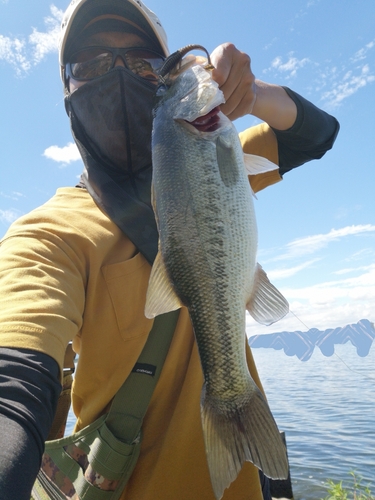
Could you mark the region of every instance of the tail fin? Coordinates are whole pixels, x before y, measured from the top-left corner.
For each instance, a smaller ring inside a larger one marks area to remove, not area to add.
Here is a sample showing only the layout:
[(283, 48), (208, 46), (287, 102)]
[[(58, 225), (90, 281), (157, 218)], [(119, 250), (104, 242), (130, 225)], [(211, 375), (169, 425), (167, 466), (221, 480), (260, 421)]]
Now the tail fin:
[(286, 479), (288, 475), (288, 461), (285, 447), (274, 419), (267, 403), (257, 387), (253, 395), (246, 404), (233, 410), (232, 408), (224, 409), (222, 401), (219, 408), (218, 402), (214, 403), (212, 398), (207, 395), (204, 387), (202, 394), (201, 408), (202, 424), (208, 463), (213, 489), (217, 500), (221, 499), (225, 490), (237, 477), (245, 461), (249, 461), (262, 470), (265, 475), (274, 479)]

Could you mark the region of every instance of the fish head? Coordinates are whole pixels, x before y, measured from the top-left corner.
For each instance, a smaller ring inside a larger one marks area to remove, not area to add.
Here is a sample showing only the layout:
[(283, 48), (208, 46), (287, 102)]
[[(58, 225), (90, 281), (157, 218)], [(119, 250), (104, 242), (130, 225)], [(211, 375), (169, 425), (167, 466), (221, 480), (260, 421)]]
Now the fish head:
[[(211, 70), (206, 68), (207, 62), (205, 58), (189, 55), (182, 60), (181, 65), (170, 74), (164, 84), (159, 86), (157, 93), (158, 102), (155, 111), (155, 117), (159, 108), (163, 107), (168, 110), (168, 115), (177, 121), (188, 127), (193, 133), (203, 133), (207, 131), (204, 125), (205, 121), (205, 117), (207, 117), (207, 122), (214, 117), (216, 125), (213, 130), (219, 129), (219, 121), (226, 124), (227, 119), (220, 111), (219, 106), (225, 102), (224, 96), (217, 83), (212, 79)], [(220, 114), (220, 119), (216, 117)]]

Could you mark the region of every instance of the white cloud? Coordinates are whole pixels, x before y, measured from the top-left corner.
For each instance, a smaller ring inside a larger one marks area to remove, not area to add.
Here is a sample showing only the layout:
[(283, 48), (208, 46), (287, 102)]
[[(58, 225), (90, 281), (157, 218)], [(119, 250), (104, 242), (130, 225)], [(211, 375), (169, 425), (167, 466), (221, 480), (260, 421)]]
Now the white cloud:
[(332, 272), (336, 275), (340, 275), (349, 274), (355, 272), (364, 271), (370, 269), (371, 269), (372, 266), (359, 266), (361, 267), (351, 268), (347, 268)]
[(374, 39), (358, 50), (354, 55), (343, 62), (340, 67), (337, 63), (333, 66), (332, 61), (329, 61), (329, 65), (325, 68), (321, 68), (316, 82), (315, 83), (315, 88), (318, 92), (322, 92), (321, 100), (324, 102), (325, 107), (333, 109), (341, 105), (345, 100), (353, 95), (363, 88), (375, 81), (375, 74), (370, 64), (366, 62), (370, 51), (374, 49), (375, 45), (375, 39)]
[(357, 51), (351, 59), (351, 62), (355, 63), (362, 60), (366, 59), (367, 55), (368, 52), (375, 47), (375, 40), (373, 40), (367, 44), (362, 48)]
[(15, 70), (17, 75), (19, 76), (23, 73), (28, 71), (31, 67), (31, 63), (26, 54), (26, 41), (16, 38), (11, 39), (11, 38), (0, 35), (0, 59), (12, 65)]
[(4, 210), (0, 209), (0, 221), (3, 223), (10, 224), (14, 221), (20, 216), (20, 212), (19, 211), (14, 209), (10, 209)]
[(293, 55), (295, 53), (291, 52), (288, 57), (288, 61), (284, 62), (282, 57), (279, 56), (274, 59), (271, 64), (271, 68), (277, 71), (284, 73), (288, 73), (289, 78), (296, 76), (298, 70), (303, 67), (311, 61), (308, 58), (298, 59)]
[(313, 286), (290, 288), (279, 288), (289, 302), (291, 312), (282, 320), (268, 327), (258, 324), (247, 314), (247, 332), (249, 336), (259, 334), (286, 331), (306, 330), (312, 328), (324, 329), (337, 327), (357, 322), (362, 319), (375, 320), (375, 264), (366, 267), (362, 273), (355, 277), (321, 283)]
[(81, 159), (78, 149), (75, 143), (70, 142), (65, 147), (61, 147), (54, 145), (49, 147), (44, 151), (43, 155), (47, 158), (60, 163), (64, 165)]
[(348, 218), (350, 214), (360, 211), (363, 207), (359, 204), (355, 204), (357, 205), (348, 206), (344, 206), (338, 207), (335, 214), (334, 213), (334, 218), (338, 220), (340, 219), (344, 219)]
[[(344, 297), (353, 299), (364, 298), (365, 294), (369, 293), (369, 297), (375, 298), (375, 263), (365, 267), (366, 271), (354, 277), (320, 283), (309, 287), (292, 289), (283, 289), (290, 299), (294, 298), (299, 300), (304, 299), (308, 300), (312, 303), (321, 304), (326, 304), (331, 302), (340, 297)], [(372, 286), (374, 290), (369, 290)]]
[(371, 236), (375, 236), (375, 225), (368, 224), (343, 227), (339, 229), (333, 229), (329, 232), (297, 239), (291, 242), (283, 248), (273, 249), (276, 257), (267, 261), (280, 262), (280, 253), (283, 260), (291, 259), (291, 267), (284, 269), (266, 270), (270, 279), (279, 289), (289, 302), (291, 312), (282, 320), (268, 327), (256, 323), (251, 317), (247, 315), (247, 332), (249, 336), (259, 334), (286, 331), (306, 330), (310, 328), (318, 328), (323, 330), (357, 322), (362, 319), (368, 319), (375, 322), (375, 250), (371, 247), (362, 245), (362, 249), (353, 253), (346, 259), (341, 260), (346, 263), (340, 269), (334, 268), (330, 274), (334, 279), (316, 283), (314, 272), (304, 273), (299, 279), (294, 277), (287, 287), (283, 287), (281, 279), (288, 278), (309, 267), (316, 266), (319, 261), (325, 254), (301, 263), (297, 261), (300, 258), (323, 249), (331, 243), (342, 239)]
[(370, 260), (374, 260), (375, 262), (375, 248), (371, 247), (366, 247), (368, 248), (363, 248), (360, 250), (351, 255), (344, 260), (347, 262), (356, 262), (361, 261), (364, 259)]
[(348, 58), (340, 63), (335, 60), (326, 60), (323, 64), (305, 57), (300, 59), (296, 57), (294, 52), (290, 52), (287, 56), (278, 56), (272, 60), (271, 65), (262, 73), (281, 73), (282, 77), (288, 79), (295, 78), (300, 70), (307, 65), (313, 65), (316, 69), (317, 78), (312, 82), (311, 89), (320, 93), (325, 108), (333, 109), (339, 106), (347, 99), (362, 89), (375, 81), (375, 73), (372, 67), (366, 60), (369, 54), (375, 47), (375, 38), (358, 50), (353, 56)]
[(328, 245), (331, 241), (336, 241), (344, 237), (375, 231), (375, 225), (368, 224), (366, 225), (355, 225), (349, 226), (339, 229), (332, 229), (329, 233), (314, 235), (297, 239), (289, 243), (286, 247), (286, 252), (275, 259), (276, 260), (280, 260), (298, 257), (304, 255), (314, 253)]
[(336, 82), (331, 90), (324, 92), (321, 99), (326, 102), (327, 105), (331, 107), (337, 107), (346, 99), (354, 94), (360, 89), (375, 81), (375, 74), (372, 73), (368, 64), (365, 64), (356, 71), (350, 70), (343, 76), (341, 80)]
[(273, 270), (267, 272), (267, 274), (270, 280), (282, 279), (290, 277), (307, 268), (314, 264), (316, 262), (320, 260), (321, 259), (312, 259), (301, 264), (293, 267)]
[(269, 43), (265, 45), (264, 50), (268, 50), (270, 48), (277, 42), (278, 38), (276, 37), (274, 37)]
[(35, 65), (42, 61), (47, 54), (57, 51), (60, 31), (60, 26), (63, 15), (63, 11), (52, 5), (50, 8), (52, 15), (45, 18), (44, 21), (47, 28), (47, 32), (40, 32), (34, 28), (32, 33), (29, 37), (29, 42), (32, 47), (33, 45), (33, 61)]
[(375, 317), (375, 312), (373, 306), (375, 299), (375, 265), (367, 266), (367, 271), (354, 277), (345, 279), (322, 283), (312, 286), (303, 288), (287, 289), (283, 290), (289, 301), (295, 300), (298, 303), (297, 310), (304, 313), (309, 308), (322, 315), (326, 321), (328, 312), (332, 315), (332, 320), (339, 321), (343, 321), (340, 317), (333, 314), (333, 310), (345, 306), (347, 310), (344, 316), (348, 317), (359, 310), (358, 305), (360, 304), (362, 311), (356, 321), (365, 318), (367, 313), (371, 316), (370, 319)]
[(0, 191), (0, 196), (4, 198), (11, 199), (17, 201), (21, 198), (25, 197), (24, 196), (22, 193), (16, 192), (14, 191), (10, 193), (5, 193)]
[(44, 59), (46, 55), (52, 52), (56, 52), (58, 47), (58, 40), (61, 20), (64, 12), (53, 5), (50, 7), (51, 15), (43, 19), (47, 29), (44, 33), (34, 28), (31, 34), (26, 38), (15, 37), (13, 38), (0, 35), (0, 59), (10, 64), (15, 70), (18, 77), (26, 73), (34, 66), (38, 64)]

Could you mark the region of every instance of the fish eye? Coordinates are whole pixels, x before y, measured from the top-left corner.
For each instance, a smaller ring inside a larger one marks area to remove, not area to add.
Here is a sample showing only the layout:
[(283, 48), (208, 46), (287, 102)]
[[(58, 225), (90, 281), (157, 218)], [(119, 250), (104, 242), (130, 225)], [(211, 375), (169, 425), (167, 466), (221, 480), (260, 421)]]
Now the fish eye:
[(168, 90), (170, 87), (167, 86), (166, 83), (159, 83), (159, 84), (156, 91), (156, 96), (159, 97), (163, 96)]

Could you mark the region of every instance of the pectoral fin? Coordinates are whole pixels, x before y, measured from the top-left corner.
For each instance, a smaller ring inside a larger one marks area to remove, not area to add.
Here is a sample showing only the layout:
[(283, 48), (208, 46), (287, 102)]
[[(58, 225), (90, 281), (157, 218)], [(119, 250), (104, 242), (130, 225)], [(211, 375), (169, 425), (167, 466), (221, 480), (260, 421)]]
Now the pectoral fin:
[(246, 173), (249, 175), (255, 175), (271, 171), (276, 170), (280, 167), (266, 158), (261, 156), (250, 154), (244, 153), (244, 160)]
[(173, 289), (169, 278), (160, 252), (158, 252), (152, 268), (147, 292), (146, 296), (145, 315), (147, 318), (151, 319), (158, 315), (179, 309), (183, 305)]
[(254, 277), (254, 284), (251, 296), (246, 306), (246, 308), (254, 319), (258, 322), (265, 325), (269, 325), (282, 319), (289, 311), (289, 304), (285, 298), (270, 282), (266, 274), (260, 265), (258, 263)]

